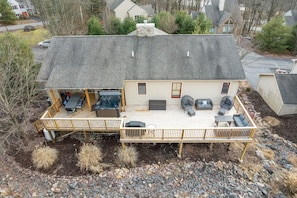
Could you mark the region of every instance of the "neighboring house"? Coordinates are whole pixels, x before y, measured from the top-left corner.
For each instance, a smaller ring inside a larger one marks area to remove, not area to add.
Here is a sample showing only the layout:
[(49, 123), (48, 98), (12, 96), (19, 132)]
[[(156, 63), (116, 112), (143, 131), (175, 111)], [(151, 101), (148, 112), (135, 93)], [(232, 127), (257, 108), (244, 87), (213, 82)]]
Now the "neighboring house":
[(29, 18), (29, 14), (25, 5), (22, 1), (14, 0), (8, 0), (9, 3), (12, 7), (13, 11), (16, 15), (17, 18)]
[(211, 30), (213, 33), (220, 34), (224, 33), (229, 34), (239, 35), (242, 21), (240, 7), (237, 0), (210, 0), (209, 3), (202, 8), (202, 12), (206, 14), (206, 15), (212, 22), (213, 26)]
[(297, 85), (297, 70), (296, 63), (292, 70), (289, 74), (285, 71), (281, 72), (283, 73), (278, 72), (270, 74), (260, 74), (257, 89), (258, 92), (267, 104), (277, 115), (281, 116), (288, 115), (297, 114), (297, 93), (296, 89)]
[[(146, 9), (143, 8), (134, 3), (130, 0), (106, 0), (106, 15), (110, 15), (111, 14), (116, 17), (121, 19), (119, 20), (123, 21), (126, 17), (130, 17), (134, 19), (141, 16), (147, 18), (152, 15), (151, 10), (150, 11), (148, 7), (145, 7)], [(148, 11), (146, 10), (147, 8), (148, 10)]]
[(297, 10), (289, 10), (289, 11), (285, 13), (284, 18), (285, 16), (285, 22), (287, 26), (292, 26), (296, 24), (297, 22)]

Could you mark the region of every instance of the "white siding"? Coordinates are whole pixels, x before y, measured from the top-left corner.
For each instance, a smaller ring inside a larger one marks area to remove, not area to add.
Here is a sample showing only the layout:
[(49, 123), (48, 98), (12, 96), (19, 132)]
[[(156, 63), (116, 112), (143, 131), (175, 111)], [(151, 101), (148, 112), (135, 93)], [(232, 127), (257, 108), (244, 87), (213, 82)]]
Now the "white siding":
[(147, 17), (147, 14), (145, 10), (132, 2), (133, 1), (127, 0), (125, 0), (114, 10), (115, 14), (115, 16), (121, 19), (122, 22), (126, 17), (128, 17), (129, 16), (133, 18), (133, 20), (136, 15), (142, 15), (146, 17)]
[(279, 112), (283, 105), (283, 103), (277, 84), (275, 78), (273, 74), (268, 74), (266, 75), (260, 75), (257, 88), (258, 93), (260, 94), (263, 99), (272, 110), (277, 114), (279, 114)]
[[(182, 82), (181, 96), (185, 95), (189, 95), (195, 99), (202, 98), (211, 98), (214, 104), (219, 104), (222, 97), (226, 95), (235, 96), (237, 93), (239, 85), (239, 81), (125, 81), (125, 91), (126, 105), (148, 105), (148, 100), (155, 99), (166, 100), (168, 105), (176, 105), (180, 104), (180, 98), (171, 98), (171, 94), (172, 82)], [(146, 95), (138, 95), (138, 83), (146, 83)], [(223, 82), (230, 82), (230, 85), (228, 94), (221, 94)]]
[(297, 114), (297, 105), (292, 105), (287, 104), (283, 105), (278, 114), (278, 115), (282, 116), (280, 115), (286, 115)]

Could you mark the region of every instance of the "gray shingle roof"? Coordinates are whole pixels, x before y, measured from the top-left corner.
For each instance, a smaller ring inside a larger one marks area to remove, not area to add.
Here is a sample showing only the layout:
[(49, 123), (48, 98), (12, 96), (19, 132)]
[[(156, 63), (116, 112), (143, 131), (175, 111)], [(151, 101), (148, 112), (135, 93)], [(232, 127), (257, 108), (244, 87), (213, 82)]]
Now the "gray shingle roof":
[(221, 12), (219, 9), (219, 4), (220, 0), (211, 0), (211, 5), (206, 5), (205, 8), (205, 13), (208, 18), (214, 23), (212, 24), (219, 26), (225, 22), (227, 18), (233, 17), (232, 18), (237, 24), (241, 24), (241, 19), (240, 8), (237, 0), (224, 0), (224, 8)]
[[(152, 37), (122, 36), (86, 36), (54, 37), (49, 48), (38, 76), (38, 81), (47, 81), (45, 88), (61, 89), (100, 88), (123, 88), (123, 80), (220, 80), (224, 79), (229, 80), (246, 80), (234, 39), (232, 35), (157, 35)], [(186, 56), (189, 50), (189, 57)], [(134, 54), (132, 58), (132, 50)]]
[(106, 0), (106, 5), (109, 9), (114, 10), (125, 0)]
[(275, 74), (276, 79), (284, 104), (297, 104), (297, 74)]

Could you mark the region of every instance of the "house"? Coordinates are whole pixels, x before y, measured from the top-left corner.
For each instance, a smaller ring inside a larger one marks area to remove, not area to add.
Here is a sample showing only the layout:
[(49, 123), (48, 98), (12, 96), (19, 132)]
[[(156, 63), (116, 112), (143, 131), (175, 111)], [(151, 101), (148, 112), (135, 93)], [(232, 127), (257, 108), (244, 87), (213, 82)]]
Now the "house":
[(296, 24), (297, 22), (297, 10), (290, 10), (286, 12), (284, 16), (285, 18), (285, 22), (287, 26), (292, 26)]
[(242, 21), (240, 7), (237, 0), (210, 0), (209, 3), (202, 8), (202, 12), (206, 14), (206, 15), (212, 22), (213, 26), (211, 30), (213, 33), (218, 34), (224, 33), (229, 34), (239, 35)]
[[(92, 36), (61, 36), (53, 38), (37, 78), (47, 92), (52, 104), (35, 125), (38, 130), (44, 128), (48, 131), (79, 131), (85, 134), (89, 131), (103, 132), (112, 131), (119, 131), (122, 143), (177, 143), (182, 144), (188, 142), (194, 143), (231, 142), (239, 141), (247, 143), (252, 141), (256, 127), (248, 113), (236, 95), (241, 81), (245, 81), (245, 77), (233, 35), (165, 35), (155, 30), (154, 24), (149, 23), (137, 24), (137, 30), (134, 34), (128, 36), (118, 35)], [(185, 94), (196, 99), (204, 99), (208, 101), (214, 106), (213, 110), (198, 110), (193, 107), (192, 111), (182, 109), (181, 100)], [(227, 95), (234, 99), (234, 106), (228, 113), (226, 126), (220, 128), (216, 118), (222, 98)], [(237, 127), (233, 125), (231, 116), (235, 113), (242, 114), (248, 121), (248, 127)], [(72, 97), (76, 100), (75, 105), (72, 100), (68, 105)], [(104, 108), (99, 106), (104, 103)], [(180, 156), (182, 147), (180, 145)]]
[(134, 3), (130, 0), (106, 0), (106, 13), (107, 15), (111, 14), (116, 17), (119, 18), (122, 22), (126, 17), (130, 17), (134, 19), (141, 16), (147, 18), (152, 15), (151, 11), (152, 7), (150, 9), (148, 6), (142, 7)]
[(8, 2), (12, 7), (13, 11), (16, 15), (17, 18), (23, 17), (24, 18), (29, 18), (29, 14), (26, 7), (25, 7), (24, 3), (17, 0), (8, 0)]
[(290, 73), (284, 70), (279, 70), (274, 73), (268, 74), (260, 74), (257, 89), (258, 92), (267, 104), (277, 115), (281, 116), (297, 114), (297, 93), (296, 89), (297, 83), (297, 68), (295, 63), (295, 65)]

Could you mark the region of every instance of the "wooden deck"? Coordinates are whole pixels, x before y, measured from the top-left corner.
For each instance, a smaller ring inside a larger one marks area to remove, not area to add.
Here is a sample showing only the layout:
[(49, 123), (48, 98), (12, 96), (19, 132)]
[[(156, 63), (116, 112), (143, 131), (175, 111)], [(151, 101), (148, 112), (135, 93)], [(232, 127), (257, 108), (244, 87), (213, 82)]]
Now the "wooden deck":
[[(126, 112), (122, 112), (120, 118), (98, 118), (93, 110), (91, 112), (85, 104), (82, 108), (71, 114), (67, 113), (59, 100), (55, 101), (53, 105), (47, 109), (47, 110), (35, 124), (37, 130), (44, 128), (55, 131), (82, 132), (118, 132), (120, 135), (120, 141), (123, 143), (180, 143), (179, 155), (181, 155), (182, 147), (183, 143), (211, 143), (234, 142), (244, 142), (246, 145), (240, 159), (242, 159), (249, 142), (253, 141), (255, 131), (257, 127), (244, 107), (236, 95), (234, 101), (234, 107), (228, 113), (229, 117), (237, 113), (242, 113), (249, 122), (249, 127), (235, 127), (233, 123), (229, 126), (214, 126), (214, 115), (217, 115), (218, 107), (214, 107), (213, 111), (208, 110), (204, 111), (202, 110), (196, 111), (196, 115), (191, 117), (179, 107), (170, 107), (164, 111), (149, 111), (144, 107), (126, 107)], [(139, 128), (125, 127), (125, 123), (132, 120), (144, 121), (147, 125), (143, 128)]]

